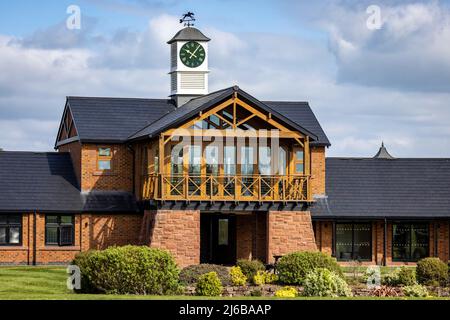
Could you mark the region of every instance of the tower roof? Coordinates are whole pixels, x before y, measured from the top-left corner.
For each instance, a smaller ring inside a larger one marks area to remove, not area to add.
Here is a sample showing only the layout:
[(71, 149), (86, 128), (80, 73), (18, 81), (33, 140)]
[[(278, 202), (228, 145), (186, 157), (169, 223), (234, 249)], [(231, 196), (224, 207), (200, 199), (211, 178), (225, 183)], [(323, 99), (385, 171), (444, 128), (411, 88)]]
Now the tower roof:
[(201, 31), (196, 28), (192, 27), (186, 27), (178, 32), (169, 42), (168, 40), (168, 44), (171, 44), (176, 41), (210, 41), (211, 39), (205, 36)]
[(392, 156), (391, 156), (387, 150), (384, 145), (384, 142), (382, 142), (382, 144), (379, 150), (375, 156), (374, 155), (374, 159), (396, 159)]

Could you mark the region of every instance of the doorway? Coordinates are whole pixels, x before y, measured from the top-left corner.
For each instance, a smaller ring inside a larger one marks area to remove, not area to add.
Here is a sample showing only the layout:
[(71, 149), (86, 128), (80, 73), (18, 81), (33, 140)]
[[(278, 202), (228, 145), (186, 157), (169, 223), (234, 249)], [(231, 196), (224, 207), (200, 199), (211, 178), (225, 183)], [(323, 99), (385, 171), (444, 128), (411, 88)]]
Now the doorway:
[(233, 265), (236, 261), (236, 216), (231, 214), (219, 214), (201, 213), (201, 224), (200, 228), (201, 236), (201, 263), (205, 263), (225, 265)]

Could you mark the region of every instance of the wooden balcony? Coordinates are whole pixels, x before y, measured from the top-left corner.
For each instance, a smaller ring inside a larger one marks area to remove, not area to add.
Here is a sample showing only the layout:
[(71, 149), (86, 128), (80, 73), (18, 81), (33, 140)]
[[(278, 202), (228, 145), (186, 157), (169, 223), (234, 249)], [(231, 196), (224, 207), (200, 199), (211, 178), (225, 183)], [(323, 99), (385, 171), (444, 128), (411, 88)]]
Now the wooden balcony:
[(156, 175), (146, 175), (143, 180), (142, 196), (143, 200), (159, 200), (163, 201), (168, 200), (193, 201), (257, 201), (262, 202), (266, 201), (275, 202), (311, 202), (312, 200), (310, 189), (310, 180), (309, 176), (301, 175), (231, 175), (224, 176), (208, 175), (172, 175), (158, 174)]

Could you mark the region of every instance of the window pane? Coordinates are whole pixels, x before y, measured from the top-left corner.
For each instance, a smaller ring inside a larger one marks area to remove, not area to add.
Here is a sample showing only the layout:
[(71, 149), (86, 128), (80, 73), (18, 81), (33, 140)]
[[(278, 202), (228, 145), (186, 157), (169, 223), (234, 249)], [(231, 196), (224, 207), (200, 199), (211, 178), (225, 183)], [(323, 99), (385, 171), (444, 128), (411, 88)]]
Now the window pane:
[(110, 157), (111, 155), (111, 149), (109, 148), (99, 148), (99, 156), (103, 156)]
[(58, 216), (48, 215), (47, 216), (47, 223), (58, 223)]
[(9, 214), (8, 219), (9, 224), (21, 224), (22, 220), (22, 216), (20, 215), (10, 215)]
[(189, 173), (191, 174), (198, 175), (200, 174), (201, 164), (201, 150), (202, 150), (201, 146), (200, 146), (194, 145), (196, 146), (190, 146), (189, 149)]
[(72, 216), (68, 215), (64, 215), (66, 216), (61, 216), (61, 224), (72, 224), (73, 221)]
[(304, 157), (304, 152), (302, 151), (297, 151), (296, 154), (296, 160), (299, 161), (303, 161)]
[(46, 243), (49, 244), (58, 244), (58, 227), (51, 227), (47, 226), (46, 229)]
[(393, 260), (402, 261), (406, 261), (410, 260), (410, 236), (411, 232), (409, 224), (393, 224), (393, 242), (392, 246), (393, 256)]
[(371, 260), (371, 224), (354, 224), (354, 239), (353, 243), (354, 247), (353, 258), (355, 260)]
[(271, 148), (269, 147), (260, 147), (259, 150), (259, 162), (258, 162), (260, 174), (265, 175), (270, 175), (271, 173)]
[(296, 173), (303, 173), (304, 171), (304, 165), (299, 163), (297, 163), (296, 166)]
[(428, 224), (413, 224), (411, 227), (411, 258), (413, 261), (417, 261), (428, 256), (429, 246), (429, 239)]
[(99, 160), (98, 163), (98, 169), (101, 170), (110, 170), (111, 168), (111, 161), (109, 160)]
[(0, 244), (6, 244), (6, 227), (0, 227)]
[(20, 242), (20, 228), (18, 227), (10, 227), (9, 234), (9, 243), (12, 244), (19, 244)]
[(287, 154), (284, 148), (280, 148), (279, 151), (279, 157), (278, 170), (278, 174), (280, 175), (284, 175), (286, 174), (287, 160)]
[(73, 243), (73, 227), (71, 226), (60, 227), (60, 245), (72, 245)]
[(218, 234), (218, 245), (228, 245), (228, 219), (219, 219), (218, 224), (219, 231)]
[(225, 175), (235, 175), (236, 173), (236, 147), (234, 146), (225, 146), (224, 151), (224, 171)]
[(336, 258), (339, 260), (352, 260), (352, 224), (336, 224)]

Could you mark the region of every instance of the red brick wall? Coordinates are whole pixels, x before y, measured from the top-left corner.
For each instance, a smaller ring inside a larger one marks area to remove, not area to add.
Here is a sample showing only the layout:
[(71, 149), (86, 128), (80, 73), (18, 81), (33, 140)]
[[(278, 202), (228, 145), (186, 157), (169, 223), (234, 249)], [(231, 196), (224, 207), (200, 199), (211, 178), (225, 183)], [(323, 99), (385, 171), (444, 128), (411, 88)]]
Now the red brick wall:
[[(74, 228), (75, 234), (75, 241), (73, 246), (66, 247), (48, 246), (45, 243), (45, 214), (37, 214), (36, 225), (36, 264), (65, 264), (70, 262), (78, 252), (93, 249), (103, 249), (113, 245), (138, 244), (139, 232), (141, 227), (142, 215), (137, 214), (133, 215), (97, 215), (83, 214), (82, 219), (80, 214), (74, 216), (75, 223)], [(0, 247), (0, 264), (32, 264), (34, 252), (34, 213), (22, 214), (22, 245), (18, 247)]]
[[(83, 191), (100, 190), (118, 190), (132, 192), (133, 190), (133, 153), (124, 145), (107, 145), (85, 144), (82, 146), (81, 169), (81, 173), (82, 180), (81, 187)], [(97, 155), (99, 147), (111, 147), (113, 151), (112, 164), (112, 170), (103, 172), (98, 170), (97, 165)]]
[(200, 264), (200, 211), (176, 210), (159, 210), (157, 211), (146, 211), (141, 233), (141, 239), (142, 243), (157, 248), (163, 249), (171, 252), (180, 267), (196, 264)]
[(311, 219), (311, 216), (309, 212), (299, 211), (270, 211), (268, 215), (268, 222), (267, 226), (268, 234), (268, 241), (267, 256), (269, 261), (273, 261), (273, 255), (283, 255), (297, 251), (317, 251)]
[(258, 212), (244, 215), (237, 215), (236, 220), (236, 232), (237, 250), (236, 255), (237, 259), (249, 259), (247, 260), (257, 259), (266, 263), (267, 258), (266, 254), (267, 248), (267, 238), (266, 234), (267, 220), (267, 214)]
[(325, 165), (325, 147), (312, 147), (311, 150), (311, 189), (313, 195), (320, 195), (325, 194), (325, 174), (326, 170)]

